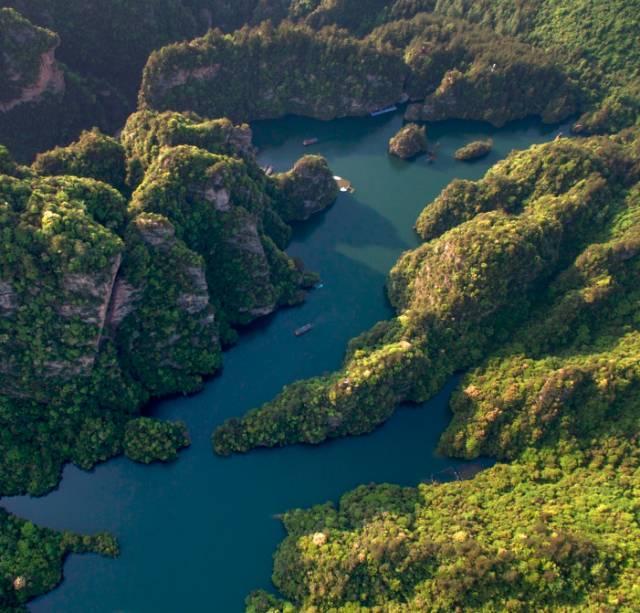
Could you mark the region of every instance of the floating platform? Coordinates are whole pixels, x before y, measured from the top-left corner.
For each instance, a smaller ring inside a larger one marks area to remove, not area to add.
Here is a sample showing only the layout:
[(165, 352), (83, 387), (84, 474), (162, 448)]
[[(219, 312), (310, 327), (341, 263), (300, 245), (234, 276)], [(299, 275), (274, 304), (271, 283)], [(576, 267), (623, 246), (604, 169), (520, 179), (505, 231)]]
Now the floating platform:
[(294, 331), (294, 335), (297, 337), (301, 336), (311, 331), (314, 327), (314, 325), (310, 323), (308, 323)]
[(340, 191), (350, 193), (356, 192), (352, 185), (348, 180), (338, 176), (333, 177), (337, 184)]
[(395, 105), (391, 105), (386, 107), (385, 107), (372, 112), (370, 114), (371, 117), (376, 117), (384, 114), (389, 113), (396, 111), (398, 107)]

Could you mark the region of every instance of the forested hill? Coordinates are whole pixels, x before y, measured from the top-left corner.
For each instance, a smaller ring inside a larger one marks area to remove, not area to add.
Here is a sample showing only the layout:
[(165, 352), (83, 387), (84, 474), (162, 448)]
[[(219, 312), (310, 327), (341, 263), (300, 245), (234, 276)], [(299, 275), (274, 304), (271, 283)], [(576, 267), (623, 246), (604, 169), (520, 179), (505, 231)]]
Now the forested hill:
[(386, 420), (400, 401), (420, 402), (435, 394), (455, 371), (468, 371), (450, 403), (455, 417), (439, 443), (442, 454), (463, 458), (492, 457), (512, 462), (492, 467), (468, 481), (408, 488), (369, 485), (344, 496), (338, 508), (330, 504), (284, 515), (288, 535), (276, 554), (273, 579), (289, 605), (259, 591), (248, 600), (249, 612), (283, 611), (614, 610), (633, 611), (639, 607), (640, 469), (640, 133), (633, 131), (585, 140), (564, 139), (513, 154), (478, 182), (455, 181), (423, 212), (416, 226), (425, 243), (402, 257), (390, 274), (387, 291), (399, 315), (351, 341), (342, 371), (288, 386), (275, 400), (237, 420), (231, 420), (216, 432), (213, 443), (219, 453), (300, 442), (317, 443), (327, 438), (367, 432)]
[[(640, 104), (638, 80), (637, 1), (594, 2), (585, 0), (503, 0), (499, 2), (468, 2), (460, 0), (405, 0), (368, 2), (364, 19), (361, 0), (248, 0), (232, 3), (221, 0), (166, 0), (129, 3), (70, 0), (0, 0), (0, 40), (5, 41), (4, 67), (21, 89), (6, 89), (0, 102), (0, 138), (20, 160), (30, 159), (34, 153), (76, 139), (81, 130), (98, 125), (103, 131), (115, 132), (135, 108), (139, 87), (141, 104), (157, 110), (194, 110), (212, 117), (227, 116), (242, 121), (291, 113), (323, 117), (363, 114), (386, 103), (409, 99), (408, 118), (430, 120), (456, 117), (487, 120), (497, 125), (518, 117), (538, 115), (551, 122), (573, 115), (582, 115), (575, 127), (581, 133), (606, 133), (633, 124)], [(223, 36), (245, 26), (230, 38)], [(15, 39), (10, 33), (26, 32)]]
[[(118, 141), (95, 130), (83, 133), (78, 142), (40, 154), (30, 168), (15, 163), (6, 148), (0, 147), (0, 350), (0, 496), (27, 493), (40, 496), (58, 485), (65, 462), (87, 468), (121, 453), (140, 463), (174, 460), (190, 440), (184, 425), (140, 416), (142, 407), (152, 398), (195, 391), (222, 366), (222, 349), (234, 343), (239, 328), (284, 306), (300, 303), (317, 278), (283, 252), (291, 234), (290, 222), (305, 219), (334, 203), (338, 189), (323, 157), (303, 156), (289, 172), (267, 176), (256, 162), (250, 128), (225, 119), (203, 120), (196, 115), (144, 112), (131, 115)], [(61, 578), (61, 563), (69, 552), (96, 551), (115, 556), (117, 548), (111, 537), (85, 538), (43, 530), (0, 511), (0, 610), (4, 611), (54, 587)]]
[[(322, 119), (363, 115), (388, 104), (402, 103), (406, 119), (415, 122), (470, 118), (498, 125), (533, 115), (548, 123), (571, 121), (572, 135), (510, 155), (478, 181), (454, 181), (424, 210), (415, 225), (422, 244), (401, 257), (388, 277), (388, 295), (397, 315), (350, 342), (340, 371), (289, 386), (267, 404), (222, 425), (212, 437), (215, 451), (225, 454), (369, 432), (391, 416), (399, 402), (420, 402), (434, 395), (454, 372), (466, 373), (452, 400), (453, 420), (440, 442), (440, 452), (465, 459), (488, 455), (502, 462), (468, 481), (415, 487), (365, 486), (345, 495), (341, 503), (284, 515), (288, 535), (275, 556), (274, 582), (281, 594), (253, 593), (246, 604), (251, 613), (295, 611), (639, 610), (640, 240), (640, 0), (100, 0), (0, 0), (0, 444), (0, 494), (44, 494), (56, 485), (67, 461), (86, 468), (121, 453), (141, 463), (173, 460), (190, 441), (184, 425), (140, 416), (149, 399), (197, 390), (221, 365), (223, 349), (233, 344), (241, 327), (284, 306), (299, 303), (317, 278), (285, 253), (293, 224), (331, 206), (338, 191), (325, 159), (306, 155), (287, 172), (273, 175), (258, 167), (249, 120), (296, 114)], [(57, 584), (66, 554), (88, 550), (115, 556), (118, 547), (109, 536), (81, 537), (42, 529), (0, 510), (0, 610), (14, 611)]]

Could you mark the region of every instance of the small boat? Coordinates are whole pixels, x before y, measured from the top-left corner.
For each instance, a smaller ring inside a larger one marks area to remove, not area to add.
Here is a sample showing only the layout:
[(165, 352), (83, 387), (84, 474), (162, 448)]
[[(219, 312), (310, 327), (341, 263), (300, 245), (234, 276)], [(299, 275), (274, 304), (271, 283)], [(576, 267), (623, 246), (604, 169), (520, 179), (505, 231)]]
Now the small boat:
[(338, 185), (339, 191), (344, 192), (351, 193), (356, 192), (351, 183), (351, 182), (339, 176), (333, 176), (334, 179)]
[(307, 147), (318, 143), (319, 142), (319, 138), (315, 137), (311, 138), (310, 138), (303, 140), (303, 146)]
[(272, 166), (267, 166), (262, 168), (266, 176), (270, 176), (273, 174), (274, 170)]
[(391, 105), (389, 106), (388, 106), (372, 112), (370, 114), (371, 117), (375, 117), (388, 113), (393, 112), (397, 110), (397, 106), (395, 105)]
[(294, 331), (295, 336), (299, 337), (307, 333), (313, 329), (314, 325), (310, 323), (308, 323)]

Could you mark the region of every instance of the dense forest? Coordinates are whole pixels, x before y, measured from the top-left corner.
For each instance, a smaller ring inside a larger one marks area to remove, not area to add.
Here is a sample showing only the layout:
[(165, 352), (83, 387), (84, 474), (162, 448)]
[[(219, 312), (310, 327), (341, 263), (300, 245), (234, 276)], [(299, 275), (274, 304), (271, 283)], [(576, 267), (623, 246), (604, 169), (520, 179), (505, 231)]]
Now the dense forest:
[(242, 451), (252, 446), (321, 441), (328, 437), (367, 432), (386, 419), (401, 401), (419, 402), (433, 395), (452, 373), (471, 368), (450, 403), (455, 417), (439, 443), (442, 454), (467, 458), (487, 456), (513, 462), (496, 466), (468, 481), (406, 489), (389, 486), (365, 487), (346, 495), (337, 509), (331, 505), (286, 514), (284, 521), (289, 534), (276, 555), (274, 583), (296, 605), (290, 609), (260, 591), (248, 600), (250, 611), (323, 610), (476, 610), (539, 610), (554, 606), (634, 610), (639, 605), (638, 516), (639, 459), (640, 321), (640, 133), (630, 132), (613, 137), (598, 137), (576, 142), (568, 138), (514, 154), (491, 170), (481, 182), (454, 182), (423, 212), (416, 226), (425, 243), (399, 261), (389, 277), (389, 293), (399, 315), (351, 342), (343, 372), (289, 386), (276, 400), (217, 431), (214, 440), (218, 452)]
[(138, 102), (147, 109), (195, 111), (212, 118), (227, 116), (238, 121), (296, 113), (324, 118), (362, 114), (396, 100), (410, 100), (407, 118), (435, 120), (453, 117), (486, 120), (499, 126), (512, 119), (538, 114), (549, 123), (580, 114), (575, 131), (592, 134), (616, 131), (635, 123), (640, 105), (638, 80), (637, 1), (505, 0), (498, 2), (455, 0), (377, 0), (369, 2), (363, 19), (362, 0), (245, 0), (233, 3), (222, 0), (166, 0), (129, 3), (70, 0), (0, 0), (0, 38), (6, 51), (0, 71), (13, 85), (0, 95), (0, 135), (20, 161), (30, 160), (36, 152), (75, 140), (82, 130), (97, 126), (108, 133), (119, 129)]
[[(638, 0), (172, 0), (130, 2), (83, 0), (0, 0), (0, 419), (0, 495), (43, 494), (57, 485), (65, 462), (88, 468), (122, 452), (136, 462), (173, 461), (190, 440), (184, 425), (145, 417), (140, 411), (151, 398), (196, 391), (221, 366), (223, 353), (244, 326), (280, 307), (299, 303), (317, 278), (285, 253), (292, 225), (332, 205), (338, 190), (324, 158), (306, 155), (287, 173), (268, 176), (257, 163), (248, 121), (297, 114), (323, 119), (361, 115), (398, 102), (411, 122), (474, 118), (497, 126), (532, 115), (550, 123), (571, 119), (573, 136), (511, 154), (478, 181), (453, 181), (415, 222), (422, 245), (402, 256), (388, 276), (387, 293), (397, 315), (350, 342), (341, 371), (287, 386), (273, 401), (221, 426), (213, 435), (214, 450), (224, 454), (369, 432), (390, 417), (399, 403), (425, 401), (454, 373), (466, 373), (451, 402), (453, 420), (440, 441), (440, 452), (458, 458), (494, 457), (500, 462), (469, 480), (411, 488), (362, 486), (334, 504), (285, 514), (286, 538), (276, 553), (273, 580), (281, 596), (256, 591), (246, 602), (252, 613), (296, 611), (637, 610), (640, 606), (640, 454), (638, 437), (640, 416), (640, 61)], [(117, 543), (107, 535), (84, 537), (40, 528), (0, 510), (0, 610), (12, 611), (58, 584), (67, 553), (90, 551), (117, 556)], [(426, 147), (424, 131), (411, 124), (420, 141)]]
[[(0, 149), (0, 229), (3, 239), (0, 249), (0, 495), (43, 494), (58, 484), (64, 463), (71, 462), (85, 469), (123, 452), (135, 462), (171, 461), (190, 440), (184, 426), (140, 416), (140, 410), (151, 398), (195, 391), (222, 365), (222, 349), (234, 343), (238, 328), (283, 306), (298, 303), (317, 278), (283, 252), (292, 231), (287, 222), (306, 218), (332, 204), (338, 189), (323, 157), (305, 156), (289, 172), (268, 176), (256, 164), (249, 126), (237, 126), (226, 120), (202, 120), (197, 115), (143, 112), (132, 115), (118, 140), (95, 130), (83, 133), (76, 143), (39, 154), (31, 167), (17, 165), (6, 148)], [(60, 565), (67, 552), (94, 549), (94, 540), (42, 532), (43, 543), (34, 548), (33, 528), (10, 517), (0, 524), (0, 538), (9, 548), (0, 555), (2, 575), (15, 589), (3, 587), (0, 604), (23, 601), (54, 586), (61, 577)]]

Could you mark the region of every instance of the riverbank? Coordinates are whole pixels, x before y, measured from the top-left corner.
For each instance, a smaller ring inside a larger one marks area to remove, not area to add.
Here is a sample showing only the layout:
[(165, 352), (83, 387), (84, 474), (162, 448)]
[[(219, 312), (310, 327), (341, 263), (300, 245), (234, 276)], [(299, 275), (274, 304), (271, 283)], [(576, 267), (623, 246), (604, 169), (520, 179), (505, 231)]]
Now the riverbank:
[[(288, 253), (304, 259), (309, 269), (320, 273), (325, 287), (312, 292), (304, 305), (278, 313), (242, 334), (239, 344), (226, 354), (224, 371), (197, 396), (171, 399), (156, 404), (154, 417), (185, 420), (192, 435), (192, 446), (173, 464), (142, 467), (121, 458), (102, 465), (90, 474), (67, 466), (60, 489), (44, 499), (3, 499), (8, 509), (45, 526), (88, 533), (107, 530), (119, 538), (122, 556), (117, 560), (72, 556), (65, 566), (66, 580), (57, 590), (30, 605), (33, 611), (103, 612), (124, 609), (146, 611), (214, 606), (225, 611), (241, 611), (244, 598), (255, 587), (269, 588), (273, 552), (284, 532), (275, 516), (289, 509), (337, 499), (344, 491), (370, 481), (414, 485), (458, 464), (432, 454), (438, 438), (450, 419), (445, 392), (425, 408), (402, 411), (383, 428), (369, 436), (336, 442), (322, 447), (300, 447), (227, 459), (212, 457), (209, 436), (215, 425), (273, 397), (286, 384), (339, 367), (348, 340), (391, 314), (383, 293), (384, 277), (400, 253), (415, 246), (417, 241), (412, 228), (419, 211), (454, 177), (477, 178), (511, 150), (553, 138), (555, 131), (542, 131), (535, 122), (518, 123), (498, 131), (480, 124), (455, 122), (433, 125), (430, 140), (440, 143), (439, 158), (432, 166), (420, 160), (409, 163), (388, 158), (386, 144), (402, 123), (400, 114), (374, 119), (341, 120), (325, 123), (298, 118), (254, 124), (255, 140), (261, 151), (259, 162), (284, 171), (301, 155), (304, 136), (313, 133), (322, 139), (317, 151), (327, 157), (334, 173), (349, 178), (357, 188), (356, 194), (341, 194), (335, 206), (317, 218), (297, 226)], [(495, 149), (489, 158), (467, 168), (455, 162), (452, 153), (466, 141), (489, 136), (495, 140)], [(295, 338), (292, 331), (310, 321), (317, 326), (305, 337)]]

